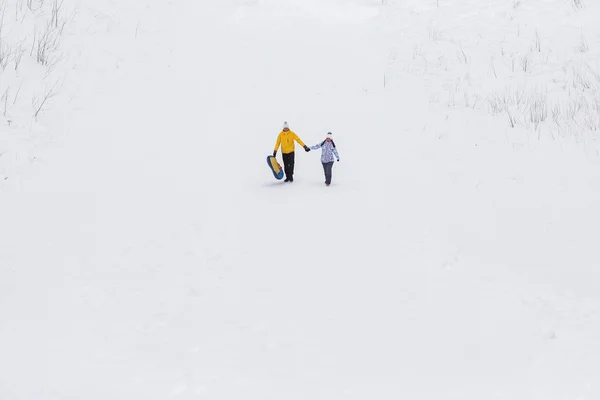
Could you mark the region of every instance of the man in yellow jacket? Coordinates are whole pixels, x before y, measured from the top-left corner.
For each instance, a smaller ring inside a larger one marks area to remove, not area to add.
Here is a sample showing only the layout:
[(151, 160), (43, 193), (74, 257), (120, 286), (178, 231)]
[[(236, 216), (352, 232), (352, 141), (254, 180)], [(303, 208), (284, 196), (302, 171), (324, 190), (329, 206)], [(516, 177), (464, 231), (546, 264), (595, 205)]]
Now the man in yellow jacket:
[(287, 122), (284, 122), (283, 129), (278, 135), (273, 154), (275, 158), (278, 149), (281, 145), (282, 156), (284, 165), (284, 170), (286, 177), (285, 182), (293, 182), (293, 178), (295, 159), (295, 141), (304, 148), (306, 152), (311, 151), (309, 147), (305, 145), (299, 137), (294, 132), (290, 130)]

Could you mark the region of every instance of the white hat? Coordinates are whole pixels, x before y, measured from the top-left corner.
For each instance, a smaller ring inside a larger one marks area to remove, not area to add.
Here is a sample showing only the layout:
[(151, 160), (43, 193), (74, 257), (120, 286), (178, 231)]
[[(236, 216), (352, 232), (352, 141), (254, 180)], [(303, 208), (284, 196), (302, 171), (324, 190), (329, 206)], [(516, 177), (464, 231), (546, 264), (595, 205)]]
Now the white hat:
[(328, 132), (326, 136), (326, 137), (331, 139), (332, 137), (332, 133), (330, 132)]
[(283, 129), (288, 128), (289, 130), (289, 126), (287, 122), (288, 121), (284, 122), (283, 127)]

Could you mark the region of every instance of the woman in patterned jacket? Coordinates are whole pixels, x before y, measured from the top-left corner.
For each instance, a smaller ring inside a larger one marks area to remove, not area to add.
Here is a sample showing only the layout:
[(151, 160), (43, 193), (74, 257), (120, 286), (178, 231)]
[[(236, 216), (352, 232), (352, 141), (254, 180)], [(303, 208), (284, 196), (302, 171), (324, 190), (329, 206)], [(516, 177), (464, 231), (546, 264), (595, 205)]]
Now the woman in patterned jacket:
[(316, 150), (320, 148), (322, 150), (321, 161), (323, 166), (325, 177), (325, 185), (328, 186), (331, 184), (332, 174), (332, 169), (334, 161), (334, 155), (338, 162), (340, 157), (337, 151), (336, 146), (332, 138), (332, 133), (328, 132), (325, 140), (309, 148), (312, 150)]

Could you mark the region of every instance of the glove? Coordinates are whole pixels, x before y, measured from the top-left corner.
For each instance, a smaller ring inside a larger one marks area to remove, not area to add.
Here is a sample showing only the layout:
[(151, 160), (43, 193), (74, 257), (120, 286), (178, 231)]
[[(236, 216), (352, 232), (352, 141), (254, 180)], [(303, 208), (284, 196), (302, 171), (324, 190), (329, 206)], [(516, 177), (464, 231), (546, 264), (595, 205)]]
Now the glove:
[(309, 147), (305, 145), (304, 148), (307, 153), (308, 151), (309, 153), (310, 149)]
[(273, 157), (276, 157), (277, 150), (274, 150), (273, 153)]
[(337, 162), (341, 161), (339, 160), (341, 159), (337, 159)]

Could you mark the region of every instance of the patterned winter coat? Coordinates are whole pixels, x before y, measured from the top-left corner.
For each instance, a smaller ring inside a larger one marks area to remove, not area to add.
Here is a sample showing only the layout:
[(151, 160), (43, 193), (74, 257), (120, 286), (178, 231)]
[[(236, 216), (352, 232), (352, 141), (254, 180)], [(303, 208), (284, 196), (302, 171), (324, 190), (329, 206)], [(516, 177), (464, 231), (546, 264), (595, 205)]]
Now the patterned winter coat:
[[(329, 140), (324, 140), (324, 141), (311, 147), (311, 150), (316, 150), (320, 148), (322, 149), (321, 162), (324, 163), (332, 162), (336, 159), (340, 160), (339, 159), (339, 155), (336, 148), (335, 144), (333, 140), (327, 141)], [(335, 159), (334, 157), (335, 154)]]

